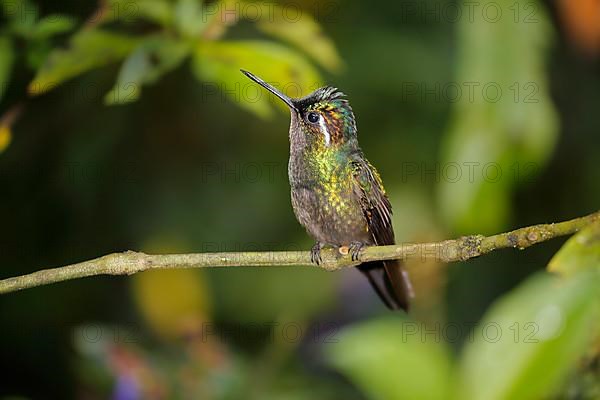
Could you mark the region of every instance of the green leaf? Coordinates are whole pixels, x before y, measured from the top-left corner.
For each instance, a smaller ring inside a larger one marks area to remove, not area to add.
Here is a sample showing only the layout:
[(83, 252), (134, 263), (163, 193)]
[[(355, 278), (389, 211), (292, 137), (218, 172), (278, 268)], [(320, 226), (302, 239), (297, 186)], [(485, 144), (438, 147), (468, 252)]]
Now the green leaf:
[(556, 389), (586, 351), (591, 339), (598, 328), (599, 307), (598, 288), (600, 281), (598, 275), (582, 274), (568, 280), (560, 280), (545, 273), (532, 278), (496, 303), (476, 329), (472, 341), (465, 349), (461, 365), (461, 380), (463, 392), (459, 399), (513, 400), (541, 398)]
[[(549, 94), (545, 63), (552, 34), (550, 25), (541, 5), (536, 1), (529, 5), (536, 10), (534, 23), (521, 15), (518, 19), (513, 12), (516, 3), (512, 0), (485, 0), (478, 6), (486, 12), (475, 12), (472, 18), (461, 18), (458, 27), (459, 55), (456, 82), (440, 90), (449, 98), (454, 98), (450, 125), (442, 144), (442, 172), (447, 165), (453, 173), (457, 170), (463, 172), (458, 179), (448, 178), (441, 172), (438, 202), (443, 217), (449, 226), (460, 233), (479, 232), (485, 234), (501, 230), (511, 218), (511, 193), (517, 185), (528, 181), (543, 167), (554, 149), (558, 130), (557, 116)], [(494, 12), (499, 9), (505, 13), (496, 21)]]
[(424, 335), (422, 330), (423, 324), (395, 318), (386, 318), (347, 328), (337, 336), (337, 343), (328, 344), (327, 351), (329, 361), (372, 399), (388, 400), (439, 399), (447, 399), (451, 390), (451, 362), (448, 351), (444, 345), (435, 342), (435, 335)]
[(120, 21), (130, 22), (134, 20), (141, 19), (147, 20), (165, 26), (170, 26), (173, 21), (173, 8), (169, 1), (163, 0), (110, 0), (107, 22)]
[(42, 18), (28, 34), (27, 39), (26, 56), (27, 64), (31, 69), (36, 70), (42, 66), (52, 50), (52, 43), (49, 39), (54, 35), (60, 34), (72, 30), (75, 25), (75, 19), (64, 15), (55, 14)]
[(127, 56), (135, 47), (139, 43), (139, 39), (118, 34), (105, 32), (98, 30), (84, 30), (74, 35), (68, 49), (53, 51), (38, 71), (34, 79), (30, 84), (28, 89), (31, 94), (37, 95), (47, 91), (69, 79), (95, 68), (115, 62)]
[(327, 37), (314, 17), (304, 10), (298, 10), (292, 11), (274, 3), (250, 1), (246, 0), (222, 0), (213, 8), (220, 11), (217, 13), (207, 12), (211, 17), (219, 18), (222, 26), (230, 25), (240, 19), (245, 19), (256, 24), (257, 28), (267, 34), (288, 43), (305, 53), (322, 66), (332, 72), (339, 71), (343, 65), (342, 61), (332, 40)]
[(175, 19), (178, 30), (183, 36), (192, 37), (196, 37), (201, 32), (205, 22), (202, 13), (201, 2), (198, 0), (178, 0), (175, 9)]
[(9, 83), (15, 56), (12, 42), (9, 37), (0, 36), (0, 100), (1, 100), (7, 87)]
[(147, 39), (133, 51), (125, 61), (122, 66), (116, 83), (112, 90), (105, 97), (105, 103), (110, 105), (128, 103), (137, 100), (141, 92), (142, 85), (153, 84), (164, 74), (178, 66), (189, 53), (191, 49), (185, 42), (178, 41), (164, 36), (159, 36)]
[(271, 104), (275, 104), (282, 109), (286, 109), (282, 102), (273, 100), (267, 93), (241, 74), (240, 69), (246, 69), (256, 74), (280, 89), (289, 96), (298, 97), (320, 86), (322, 81), (316, 69), (302, 56), (296, 52), (280, 44), (264, 41), (234, 41), (212, 42), (199, 42), (194, 54), (193, 70), (203, 86), (202, 90), (207, 96), (222, 92), (239, 105), (263, 117), (270, 116), (272, 108)]
[(50, 37), (54, 35), (67, 32), (71, 30), (75, 27), (75, 19), (65, 15), (54, 14), (46, 16), (39, 20), (33, 29), (31, 36), (35, 38), (41, 39)]
[(257, 3), (262, 6), (261, 17), (258, 21), (257, 26), (259, 29), (268, 34), (291, 44), (304, 52), (325, 68), (333, 72), (341, 70), (343, 63), (332, 40), (326, 36), (321, 27), (310, 14), (303, 12), (298, 14), (298, 17), (285, 17), (289, 14), (280, 6), (271, 4)]
[(592, 269), (596, 269), (600, 270), (600, 221), (590, 225), (569, 239), (553, 257), (548, 266), (549, 270), (565, 276), (571, 276), (581, 271)]

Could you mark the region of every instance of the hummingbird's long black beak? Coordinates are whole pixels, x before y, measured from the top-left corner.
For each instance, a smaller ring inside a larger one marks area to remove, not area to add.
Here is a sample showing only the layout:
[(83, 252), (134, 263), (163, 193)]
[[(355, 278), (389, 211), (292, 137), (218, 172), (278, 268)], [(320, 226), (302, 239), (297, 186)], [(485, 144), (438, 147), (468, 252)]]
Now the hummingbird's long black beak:
[(298, 109), (291, 98), (285, 95), (274, 87), (255, 75), (245, 70), (241, 69), (239, 70), (250, 79), (257, 83), (275, 95), (289, 106), (293, 110), (298, 112)]

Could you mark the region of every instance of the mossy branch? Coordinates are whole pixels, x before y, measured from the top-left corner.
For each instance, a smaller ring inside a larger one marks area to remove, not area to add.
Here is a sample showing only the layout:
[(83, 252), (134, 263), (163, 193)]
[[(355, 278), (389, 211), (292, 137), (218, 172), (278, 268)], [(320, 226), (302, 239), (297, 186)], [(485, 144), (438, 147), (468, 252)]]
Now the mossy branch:
[(73, 279), (99, 275), (129, 275), (150, 269), (183, 268), (231, 267), (302, 266), (318, 267), (330, 271), (357, 265), (361, 262), (382, 260), (411, 258), (434, 259), (444, 262), (464, 261), (503, 248), (517, 248), (522, 249), (553, 238), (573, 234), (589, 224), (600, 221), (600, 211), (589, 215), (559, 223), (535, 225), (491, 236), (475, 235), (433, 243), (402, 244), (363, 248), (358, 261), (352, 261), (350, 256), (333, 249), (323, 249), (322, 254), (323, 263), (319, 266), (311, 263), (310, 253), (306, 251), (246, 252), (233, 252), (151, 255), (130, 251), (111, 254), (91, 260), (61, 267), (43, 270), (29, 274), (0, 280), (0, 294)]

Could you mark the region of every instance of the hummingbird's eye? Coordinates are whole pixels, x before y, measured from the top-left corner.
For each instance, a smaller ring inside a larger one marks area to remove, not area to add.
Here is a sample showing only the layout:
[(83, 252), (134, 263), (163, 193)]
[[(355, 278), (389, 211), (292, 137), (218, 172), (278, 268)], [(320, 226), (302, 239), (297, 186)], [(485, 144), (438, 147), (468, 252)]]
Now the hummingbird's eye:
[(307, 121), (313, 124), (319, 122), (320, 116), (318, 113), (314, 112), (309, 112), (307, 116)]

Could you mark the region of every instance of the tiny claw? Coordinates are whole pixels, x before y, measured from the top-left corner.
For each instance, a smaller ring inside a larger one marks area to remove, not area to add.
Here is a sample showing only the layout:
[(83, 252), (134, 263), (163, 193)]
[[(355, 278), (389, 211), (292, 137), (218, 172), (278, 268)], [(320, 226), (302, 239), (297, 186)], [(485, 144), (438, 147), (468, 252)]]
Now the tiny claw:
[(359, 259), (360, 253), (365, 245), (364, 243), (360, 242), (351, 242), (349, 246), (349, 252), (351, 253), (351, 257), (352, 261), (358, 261)]
[(323, 246), (320, 242), (316, 242), (311, 249), (311, 261), (316, 264), (320, 265), (322, 261), (321, 254), (321, 250)]

